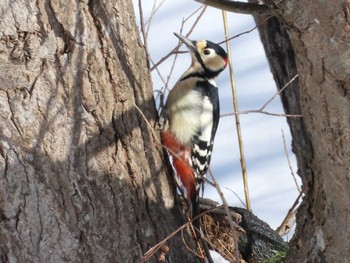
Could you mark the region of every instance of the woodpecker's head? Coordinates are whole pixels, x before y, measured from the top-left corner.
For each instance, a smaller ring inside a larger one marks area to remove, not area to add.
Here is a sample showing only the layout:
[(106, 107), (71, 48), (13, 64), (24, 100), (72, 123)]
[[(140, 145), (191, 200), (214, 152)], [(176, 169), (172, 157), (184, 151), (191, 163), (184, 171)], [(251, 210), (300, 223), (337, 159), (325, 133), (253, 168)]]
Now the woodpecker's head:
[(205, 40), (199, 41), (193, 41), (179, 34), (174, 33), (176, 37), (178, 37), (188, 48), (192, 56), (192, 64), (191, 66), (192, 72), (203, 72), (207, 78), (212, 78), (216, 77), (226, 66), (228, 59), (226, 51), (220, 46), (210, 41)]

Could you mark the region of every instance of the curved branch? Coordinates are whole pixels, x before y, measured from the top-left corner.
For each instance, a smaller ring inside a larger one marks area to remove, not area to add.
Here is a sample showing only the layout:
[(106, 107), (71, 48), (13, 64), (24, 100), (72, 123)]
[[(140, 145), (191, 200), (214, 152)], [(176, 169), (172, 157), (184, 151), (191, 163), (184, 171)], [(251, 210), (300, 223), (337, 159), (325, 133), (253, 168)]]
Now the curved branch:
[(267, 14), (271, 13), (271, 11), (267, 5), (263, 4), (248, 3), (235, 1), (225, 0), (194, 0), (197, 2), (227, 11), (232, 12), (243, 14)]

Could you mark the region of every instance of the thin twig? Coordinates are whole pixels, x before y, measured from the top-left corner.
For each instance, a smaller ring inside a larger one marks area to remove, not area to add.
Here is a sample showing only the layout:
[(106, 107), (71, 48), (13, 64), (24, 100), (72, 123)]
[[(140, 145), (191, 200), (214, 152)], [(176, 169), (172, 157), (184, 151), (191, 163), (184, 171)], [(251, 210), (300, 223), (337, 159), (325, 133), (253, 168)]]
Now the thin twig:
[(291, 83), (295, 81), (295, 80), (298, 76), (298, 74), (296, 74), (293, 78), (286, 83), (283, 87), (270, 98), (259, 110), (262, 111), (270, 104), (272, 100), (273, 100), (285, 90)]
[(139, 0), (139, 6), (140, 20), (141, 32), (143, 37), (144, 47), (146, 55), (147, 67), (150, 68), (150, 56), (148, 48), (147, 34), (145, 30), (144, 19), (142, 5), (142, 0)]
[(262, 114), (279, 117), (297, 118), (299, 118), (303, 116), (301, 115), (289, 114), (285, 114), (273, 113), (265, 111), (257, 110), (247, 110), (243, 111), (234, 112), (224, 113), (219, 116), (221, 117), (226, 117), (231, 116), (244, 114), (257, 113)]
[(149, 249), (144, 255), (143, 260), (147, 260), (148, 259), (161, 248), (164, 243), (165, 245), (165, 242), (174, 236), (182, 229), (188, 226), (191, 222), (187, 222), (171, 233), (164, 239)]
[(164, 90), (167, 90), (168, 88), (169, 82), (172, 74), (175, 67), (176, 61), (178, 57), (178, 53), (176, 53), (174, 57), (170, 71), (167, 77), (166, 84), (165, 82)]
[(152, 9), (149, 17), (145, 22), (145, 27), (147, 24), (147, 28), (146, 30), (148, 31), (150, 27), (151, 21), (153, 18), (154, 13), (155, 15), (155, 11), (157, 8), (157, 0), (154, 0), (153, 3)]
[(225, 117), (235, 115), (245, 114), (252, 113), (259, 113), (273, 116), (284, 117), (302, 117), (301, 115), (289, 114), (281, 114), (273, 113), (265, 111), (264, 110), (270, 103), (288, 87), (289, 87), (291, 83), (295, 81), (295, 80), (298, 76), (298, 74), (297, 74), (290, 80), (265, 103), (264, 103), (262, 107), (256, 110), (253, 110), (239, 111), (235, 109), (235, 112), (221, 114), (220, 117)]
[(196, 253), (193, 249), (190, 248), (185, 239), (183, 235), (184, 228), (183, 230), (182, 228), (181, 233), (182, 241), (187, 249), (189, 251), (193, 254), (199, 258), (204, 259), (205, 257), (200, 245), (199, 242), (195, 242), (197, 243), (197, 247), (199, 248), (199, 251), (201, 254)]
[[(167, 90), (169, 82), (175, 66), (177, 58), (178, 58), (178, 54), (180, 53), (176, 52), (175, 53), (175, 54), (171, 68), (169, 74), (168, 74), (164, 89), (165, 90)], [(186, 20), (184, 18), (181, 24), (180, 31), (179, 29), (180, 34), (182, 34), (183, 28)]]
[[(150, 71), (152, 71), (157, 67), (163, 62), (176, 52), (182, 44), (183, 43), (179, 43), (176, 47), (171, 50), (168, 54), (163, 57), (156, 63), (150, 68)], [(194, 28), (197, 24), (204, 13), (207, 7), (205, 5), (204, 7), (200, 7), (201, 10), (201, 8), (203, 9), (196, 19), (194, 23), (186, 35), (187, 38), (192, 32)]]
[(246, 208), (246, 206), (242, 199), (240, 198), (238, 194), (231, 189), (226, 187), (226, 189), (232, 192), (238, 199), (245, 208)]
[(160, 139), (157, 136), (152, 126), (149, 122), (144, 114), (141, 109), (137, 106), (135, 102), (133, 102), (133, 106), (137, 109), (145, 121), (147, 125), (148, 125), (150, 130), (156, 141), (160, 143)]
[(203, 6), (201, 6), (194, 11), (188, 16), (184, 19), (184, 22), (186, 22), (193, 16), (203, 8)]
[[(299, 201), (300, 199), (307, 190), (308, 189), (308, 185), (306, 183), (302, 188), (302, 189), (299, 194), (292, 206), (288, 211), (286, 216), (279, 227), (277, 227), (276, 232), (280, 234), (282, 232), (283, 232), (282, 230), (286, 224), (286, 222), (288, 222), (290, 217), (293, 216), (294, 213), (295, 215), (294, 211), (299, 203)], [(289, 227), (291, 227), (290, 225)]]
[(204, 177), (202, 178), (204, 182), (209, 184), (211, 186), (215, 187), (215, 184), (208, 179), (209, 178)]
[(200, 237), (213, 248), (215, 248), (215, 250), (219, 251), (219, 254), (224, 255), (225, 255), (226, 258), (232, 262), (234, 261), (234, 255), (232, 255), (228, 249), (224, 246), (220, 240), (221, 239), (217, 239), (218, 242), (222, 244), (220, 245), (225, 248), (230, 255), (229, 255), (223, 251), (224, 250), (218, 248), (211, 242), (206, 238), (204, 236)]
[[(226, 244), (223, 244), (222, 240), (218, 239), (217, 238), (217, 242), (221, 244), (222, 248), (223, 246), (227, 252), (228, 254), (229, 252), (229, 256), (228, 257), (227, 255), (225, 252), (223, 252), (225, 256), (226, 255), (228, 258), (230, 260), (232, 261), (230, 262), (233, 262), (234, 256), (225, 245)], [(222, 251), (221, 249), (220, 252)]]
[(168, 54), (163, 57), (156, 63), (150, 68), (150, 71), (152, 71), (156, 68), (162, 63), (166, 60), (172, 55), (175, 54), (175, 53), (180, 46), (180, 45), (179, 43), (176, 47), (171, 50)]
[[(205, 12), (207, 8), (207, 6), (204, 6), (203, 10), (200, 13), (196, 19), (186, 35), (186, 37), (189, 37), (192, 32)], [(198, 12), (201, 8), (201, 7), (199, 8), (194, 12), (186, 19), (183, 21), (187, 22), (188, 19), (193, 15)]]
[(237, 236), (234, 228), (233, 219), (230, 212), (228, 204), (224, 196), (216, 179), (211, 171), (210, 167), (209, 169), (209, 173), (211, 177), (217, 191), (222, 201), (224, 209), (227, 215), (227, 217), (230, 227), (233, 239), (234, 245), (233, 243), (234, 249), (236, 262), (239, 262), (239, 258), (238, 243)]
[[(248, 179), (246, 165), (244, 150), (243, 141), (243, 137), (241, 129), (240, 120), (239, 115), (235, 115), (236, 130), (239, 148), (240, 158), (241, 169), (242, 173), (244, 188), (244, 192), (245, 196), (246, 206), (249, 211), (251, 211), (251, 207), (249, 193), (248, 183)], [(231, 58), (230, 43), (226, 42), (227, 51), (228, 57), (228, 61), (230, 73), (230, 79), (233, 101), (234, 112), (238, 112), (238, 101), (235, 81), (233, 72), (233, 68)], [(222, 10), (223, 17), (225, 36), (226, 40), (228, 37), (228, 26), (226, 12)]]
[[(158, 68), (157, 66), (155, 69), (157, 71), (158, 75), (162, 81), (165, 86), (166, 84), (166, 82), (163, 77)], [(150, 59), (153, 66), (152, 67), (155, 65), (154, 61), (151, 59)]]
[[(156, 90), (158, 93), (156, 97), (155, 96), (155, 100), (156, 102), (159, 96), (163, 96), (164, 98), (165, 88), (166, 82), (163, 77), (159, 70), (158, 66), (157, 68), (155, 68), (156, 71), (159, 77), (163, 83), (165, 85), (160, 89), (162, 90)], [(158, 112), (162, 109), (161, 105), (159, 105)], [(150, 57), (150, 60), (152, 64), (153, 66), (154, 64), (154, 63), (152, 59)]]
[(283, 142), (285, 154), (286, 154), (287, 159), (289, 167), (290, 170), (294, 181), (297, 189), (300, 194), (300, 190), (301, 191), (299, 186), (295, 175), (292, 167), (291, 164), (287, 148), (285, 137), (283, 129), (281, 129)]
[(239, 37), (246, 34), (250, 33), (256, 29), (259, 28), (257, 27), (263, 24), (268, 20), (274, 16), (272, 15), (269, 16), (259, 22), (259, 24), (254, 26), (254, 27), (246, 31), (245, 31), (233, 36), (218, 43), (216, 44), (222, 44)]
[(219, 207), (214, 207), (213, 209), (209, 209), (201, 213), (197, 216), (193, 218), (192, 219), (192, 220), (185, 223), (181, 226), (179, 227), (171, 233), (161, 241), (149, 249), (144, 255), (143, 260), (146, 260), (150, 258), (157, 250), (161, 248), (163, 244), (178, 233), (180, 231), (189, 225), (194, 221), (201, 217), (205, 214), (211, 212), (216, 209), (222, 206), (217, 206)]
[(156, 8), (156, 2), (158, 1), (154, 1), (154, 5), (153, 5), (151, 13), (149, 18), (145, 23), (145, 25), (147, 25), (146, 33), (147, 37), (150, 29), (150, 28), (152, 20), (155, 14), (164, 2), (166, 0), (162, 0), (158, 6)]

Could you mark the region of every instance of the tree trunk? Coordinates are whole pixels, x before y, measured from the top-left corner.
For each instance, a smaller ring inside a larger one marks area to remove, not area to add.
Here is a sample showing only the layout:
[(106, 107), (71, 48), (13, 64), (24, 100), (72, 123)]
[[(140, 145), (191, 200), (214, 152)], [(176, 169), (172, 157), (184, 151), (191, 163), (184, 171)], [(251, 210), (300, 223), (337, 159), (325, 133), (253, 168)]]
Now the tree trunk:
[[(293, 149), (297, 157), (299, 171), (303, 184), (307, 184), (309, 189), (298, 212), (296, 233), (291, 243), (287, 262), (346, 262), (350, 257), (350, 247), (344, 243), (350, 240), (350, 233), (347, 229), (350, 224), (350, 211), (349, 207), (350, 193), (350, 76), (350, 7), (347, 1), (279, 1), (265, 0), (267, 4), (276, 11), (277, 16), (258, 28), (277, 84), (280, 89), (285, 84), (298, 72), (298, 80), (293, 83), (282, 94), (282, 101), (287, 114), (302, 114), (302, 119), (288, 119), (293, 137)], [(264, 18), (260, 15), (255, 15), (257, 23)]]
[[(137, 105), (152, 126), (157, 118), (149, 73), (143, 48), (138, 35), (131, 1), (125, 0), (93, 1), (17, 0), (0, 2), (1, 17), (0, 24), (0, 128), (0, 262), (139, 262), (145, 252), (182, 224), (182, 217), (174, 201), (174, 187), (163, 166), (162, 150), (156, 147), (150, 128), (142, 115), (138, 112)], [(167, 255), (171, 262), (194, 262), (194, 257), (185, 248), (179, 235), (167, 242), (171, 252)], [(150, 260), (156, 261), (158, 254)]]

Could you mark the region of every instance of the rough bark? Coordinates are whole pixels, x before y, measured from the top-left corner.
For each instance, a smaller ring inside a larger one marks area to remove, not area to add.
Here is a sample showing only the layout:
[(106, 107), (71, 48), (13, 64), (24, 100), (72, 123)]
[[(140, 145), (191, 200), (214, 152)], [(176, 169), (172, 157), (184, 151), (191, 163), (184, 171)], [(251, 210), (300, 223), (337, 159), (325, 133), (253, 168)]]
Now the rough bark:
[[(288, 119), (293, 138), (293, 149), (297, 157), (299, 173), (304, 184), (308, 184), (309, 189), (298, 212), (296, 233), (291, 243), (287, 262), (344, 262), (350, 258), (350, 246), (344, 245), (344, 241), (350, 239), (350, 233), (347, 229), (350, 223), (350, 211), (349, 206), (350, 194), (348, 190), (350, 186), (350, 66), (350, 36), (349, 3), (345, 1), (279, 1), (265, 0), (271, 9), (275, 10), (276, 17), (258, 28), (265, 48), (274, 77), (279, 88), (286, 84), (297, 72), (300, 77), (282, 95), (282, 102), (287, 113), (302, 114), (302, 119)], [(261, 21), (263, 16), (255, 16), (256, 21)]]
[[(0, 262), (138, 262), (144, 253), (182, 223), (182, 216), (174, 204), (173, 189), (163, 165), (162, 151), (154, 145), (152, 135), (146, 122), (134, 105), (142, 110), (152, 126), (157, 116), (152, 94), (152, 89), (144, 51), (139, 39), (131, 0), (97, 1), (15, 0), (0, 2), (0, 101)], [(176, 236), (167, 243), (170, 248), (169, 262), (194, 262), (194, 257), (184, 247), (180, 237)], [(156, 261), (155, 255), (150, 261)]]

